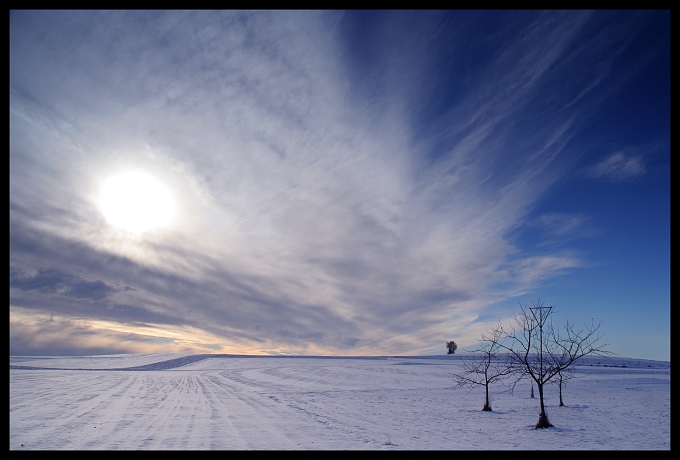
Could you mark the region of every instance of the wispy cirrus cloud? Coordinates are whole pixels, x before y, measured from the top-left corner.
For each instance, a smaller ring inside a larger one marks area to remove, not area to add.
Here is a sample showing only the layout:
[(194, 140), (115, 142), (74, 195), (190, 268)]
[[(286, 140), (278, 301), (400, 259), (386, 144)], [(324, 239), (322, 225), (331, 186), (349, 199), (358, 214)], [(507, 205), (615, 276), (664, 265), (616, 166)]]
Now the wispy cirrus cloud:
[(613, 182), (621, 182), (635, 179), (645, 174), (646, 170), (642, 156), (638, 155), (632, 155), (621, 152), (616, 152), (587, 170), (587, 174), (591, 177), (596, 178), (603, 178)]
[(527, 222), (528, 227), (539, 228), (541, 232), (536, 240), (537, 246), (553, 246), (564, 245), (576, 239), (598, 235), (598, 229), (594, 228), (592, 224), (592, 217), (582, 213), (572, 213), (550, 212), (542, 214), (536, 218)]

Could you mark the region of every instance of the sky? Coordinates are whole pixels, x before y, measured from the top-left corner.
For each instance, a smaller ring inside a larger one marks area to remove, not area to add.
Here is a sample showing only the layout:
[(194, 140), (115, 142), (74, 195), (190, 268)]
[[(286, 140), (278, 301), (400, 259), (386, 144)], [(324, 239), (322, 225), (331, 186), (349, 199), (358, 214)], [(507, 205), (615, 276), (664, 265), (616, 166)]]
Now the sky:
[(537, 301), (554, 306), (553, 323), (599, 324), (611, 351), (630, 358), (670, 360), (670, 11), (457, 11), (10, 11), (10, 22), (10, 355), (80, 355), (126, 353), (210, 353), (316, 355), (445, 355), (447, 340), (455, 340), (460, 351), (475, 347), (483, 332)]

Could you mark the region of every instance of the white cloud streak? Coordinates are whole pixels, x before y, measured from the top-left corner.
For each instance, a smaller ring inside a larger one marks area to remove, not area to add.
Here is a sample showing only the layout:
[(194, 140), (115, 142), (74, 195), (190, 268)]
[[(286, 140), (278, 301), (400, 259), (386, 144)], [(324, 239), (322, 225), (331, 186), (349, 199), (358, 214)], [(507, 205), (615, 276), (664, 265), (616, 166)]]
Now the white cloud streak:
[(645, 174), (646, 170), (644, 163), (641, 156), (637, 156), (627, 155), (622, 152), (618, 152), (611, 155), (599, 163), (595, 165), (588, 170), (589, 175), (594, 178), (604, 178), (614, 182), (621, 182), (635, 179)]
[(591, 217), (583, 213), (565, 213), (553, 212), (540, 215), (535, 220), (527, 222), (529, 226), (536, 227), (542, 230), (543, 234), (541, 237), (537, 238), (538, 246), (550, 246), (563, 245), (575, 239), (594, 236), (599, 231), (590, 225)]

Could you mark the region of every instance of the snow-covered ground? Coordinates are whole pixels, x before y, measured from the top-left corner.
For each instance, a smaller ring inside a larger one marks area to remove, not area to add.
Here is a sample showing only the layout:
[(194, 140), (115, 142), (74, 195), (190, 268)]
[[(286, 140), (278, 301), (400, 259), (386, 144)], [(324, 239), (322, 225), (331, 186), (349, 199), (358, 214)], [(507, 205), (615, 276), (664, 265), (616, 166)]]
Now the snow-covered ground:
[(318, 449), (322, 450), (397, 449), (419, 450), (598, 449), (670, 450), (670, 362), (586, 357), (577, 368), (577, 378), (567, 382), (563, 396), (565, 406), (558, 407), (558, 387), (551, 384), (546, 389), (546, 411), (554, 428), (533, 430), (539, 414), (539, 399), (530, 397), (530, 382), (519, 383), (512, 395), (498, 385), (491, 388), (492, 412), (482, 412), (484, 389), (454, 389), (451, 374), (461, 371), (460, 356), (352, 358), (292, 357), (242, 357), (218, 355), (113, 355), (85, 357), (10, 357), (10, 450), (53, 449), (182, 449)]

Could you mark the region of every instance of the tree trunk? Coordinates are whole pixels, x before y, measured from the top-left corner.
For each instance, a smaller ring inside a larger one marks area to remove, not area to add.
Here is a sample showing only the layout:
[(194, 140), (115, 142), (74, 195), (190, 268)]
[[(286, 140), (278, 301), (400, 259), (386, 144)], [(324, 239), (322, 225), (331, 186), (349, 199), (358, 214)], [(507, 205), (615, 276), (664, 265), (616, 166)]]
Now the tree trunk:
[(560, 379), (559, 384), (559, 405), (560, 407), (564, 406), (562, 398), (562, 379)]
[(543, 384), (537, 382), (539, 394), (541, 413), (540, 413), (538, 422), (535, 427), (535, 429), (552, 427), (545, 412), (544, 399), (543, 388)]
[(489, 388), (488, 381), (485, 386), (486, 392), (486, 401), (482, 411), (492, 411), (489, 401)]

